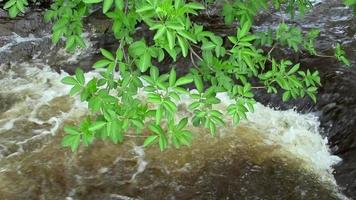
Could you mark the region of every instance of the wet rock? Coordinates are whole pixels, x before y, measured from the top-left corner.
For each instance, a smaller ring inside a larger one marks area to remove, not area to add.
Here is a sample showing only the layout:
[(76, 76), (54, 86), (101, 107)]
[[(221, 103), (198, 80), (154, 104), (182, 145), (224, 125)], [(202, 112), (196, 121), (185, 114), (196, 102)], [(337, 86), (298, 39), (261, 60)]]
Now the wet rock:
[[(50, 24), (44, 22), (43, 15), (43, 11), (39, 10), (35, 11), (35, 10), (32, 11), (27, 13), (23, 16), (12, 19), (5, 17), (1, 17), (0, 15), (0, 28), (5, 29), (5, 27), (8, 31), (13, 32), (23, 37), (30, 35), (28, 34), (32, 34), (36, 36), (40, 36), (44, 33), (48, 33), (50, 30)], [(1, 10), (0, 13), (1, 15)], [(5, 13), (6, 15), (6, 10)]]
[(50, 26), (49, 24), (44, 22), (43, 16), (43, 12), (30, 12), (24, 17), (19, 18), (19, 19), (14, 22), (12, 22), (13, 26), (13, 31), (22, 36), (27, 36), (30, 34), (32, 34), (36, 36), (40, 36), (50, 31)]
[(48, 34), (50, 31), (50, 24), (44, 23), (43, 16), (41, 11), (35, 11), (28, 13), (22, 17), (18, 17), (14, 19), (4, 18), (0, 18), (0, 64), (12, 62), (19, 62), (33, 59), (33, 56), (39, 56), (39, 52), (48, 53), (52, 45), (50, 38)]
[(0, 9), (0, 18), (3, 18), (8, 17), (7, 12), (1, 8)]
[[(12, 34), (11, 27), (10, 28), (9, 24), (3, 24), (1, 25), (0, 26), (0, 37), (6, 36), (10, 36)], [(2, 46), (5, 44), (0, 43), (1, 47)], [(4, 40), (3, 38), (2, 40)], [(1, 39), (0, 41), (1, 42)]]

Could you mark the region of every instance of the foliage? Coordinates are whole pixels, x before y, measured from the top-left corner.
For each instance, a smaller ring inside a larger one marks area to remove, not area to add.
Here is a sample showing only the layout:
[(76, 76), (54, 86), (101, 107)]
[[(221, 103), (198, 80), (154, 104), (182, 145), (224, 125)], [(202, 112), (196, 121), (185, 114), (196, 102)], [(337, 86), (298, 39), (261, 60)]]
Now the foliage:
[(344, 4), (354, 9), (355, 14), (356, 12), (356, 0), (344, 0)]
[(9, 12), (9, 16), (12, 17), (12, 18), (17, 16), (20, 12), (25, 13), (25, 7), (28, 6), (28, 1), (26, 0), (10, 0), (6, 2), (3, 8)]
[[(242, 0), (226, 1), (220, 11), (227, 25), (236, 27), (236, 34), (223, 37), (205, 29), (203, 25), (193, 21), (191, 17), (198, 14), (215, 1), (155, 0), (56, 0), (45, 14), (45, 20), (54, 22), (52, 39), (54, 43), (59, 42), (62, 37), (66, 38), (66, 49), (73, 52), (78, 47), (84, 48), (85, 44), (82, 35), (84, 17), (88, 16), (94, 7), (101, 6), (102, 11), (112, 22), (112, 30), (118, 42), (118, 48), (114, 53), (101, 48), (102, 59), (96, 62), (93, 66), (101, 75), (86, 81), (83, 70), (77, 69), (75, 75), (66, 77), (61, 82), (71, 86), (70, 95), (79, 94), (82, 101), (87, 102), (91, 113), (79, 126), (64, 128), (67, 133), (63, 140), (63, 146), (69, 146), (74, 152), (81, 143), (89, 146), (96, 138), (110, 140), (115, 143), (122, 142), (130, 130), (136, 130), (137, 136), (145, 137), (144, 146), (157, 144), (162, 151), (170, 146), (180, 147), (190, 145), (193, 135), (187, 128), (188, 124), (205, 127), (213, 136), (217, 134), (218, 127), (225, 125), (229, 115), (235, 124), (246, 118), (248, 112), (254, 112), (254, 92), (259, 89), (264, 89), (269, 93), (281, 93), (283, 101), (309, 96), (315, 103), (317, 90), (321, 84), (318, 71), (302, 70), (299, 64), (286, 59), (278, 60), (271, 55), (277, 46), (290, 49), (295, 52), (306, 51), (313, 55), (318, 55), (314, 46), (319, 30), (304, 32), (298, 27), (288, 24), (282, 19), (277, 28), (259, 32), (252, 29), (255, 16), (271, 8), (288, 13), (293, 17), (299, 13), (304, 14), (312, 7), (309, 0)], [(171, 70), (161, 74), (158, 67), (167, 56), (176, 62), (179, 57), (190, 59), (192, 64), (189, 73), (178, 76), (174, 65), (170, 66)], [(182, 117), (177, 115), (178, 103), (183, 96), (188, 96), (191, 102), (188, 107), (189, 115)], [(136, 29), (143, 24), (147, 25), (153, 34), (152, 38), (135, 38)], [(216, 106), (222, 101), (218, 97), (217, 93), (226, 93), (233, 102), (223, 110)], [(346, 65), (350, 64), (339, 44), (335, 47), (335, 57)], [(13, 1), (19, 2), (21, 0), (11, 0), (6, 3), (6, 9), (12, 9)], [(346, 0), (347, 5), (355, 5), (352, 1)], [(145, 127), (149, 129), (149, 133), (143, 134)], [(195, 89), (186, 89), (193, 84)], [(17, 11), (10, 11), (14, 17)], [(261, 49), (269, 49), (267, 52)]]
[(348, 66), (350, 65), (350, 61), (346, 58), (345, 51), (342, 49), (340, 44), (338, 43), (337, 42), (335, 49), (335, 56), (337, 59), (338, 60), (342, 62), (343, 63)]

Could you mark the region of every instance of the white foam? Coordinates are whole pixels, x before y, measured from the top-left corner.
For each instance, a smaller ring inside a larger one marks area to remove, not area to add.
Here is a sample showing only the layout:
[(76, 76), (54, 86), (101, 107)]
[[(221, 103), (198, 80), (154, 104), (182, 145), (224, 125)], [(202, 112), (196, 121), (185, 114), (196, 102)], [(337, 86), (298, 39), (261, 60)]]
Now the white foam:
[(142, 173), (145, 170), (148, 163), (149, 162), (145, 161), (145, 152), (143, 147), (141, 146), (134, 146), (133, 151), (137, 154), (136, 159), (137, 157), (137, 168), (136, 172), (132, 175), (130, 182), (134, 182), (137, 175)]
[(48, 34), (40, 38), (33, 37), (35, 36), (31, 34), (27, 37), (22, 37), (19, 35), (13, 32), (11, 36), (6, 36), (1, 39), (8, 40), (7, 44), (1, 47), (0, 48), (0, 52), (10, 51), (11, 47), (16, 45), (20, 43), (29, 42), (34, 42), (41, 41), (45, 38), (49, 38), (51, 36)]
[(266, 107), (258, 103), (255, 106), (255, 113), (248, 113), (248, 120), (242, 122), (245, 123), (251, 124), (261, 130), (264, 130), (263, 133), (268, 135), (268, 142), (282, 145), (288, 153), (292, 154), (307, 161), (312, 167), (318, 171), (326, 171), (329, 173), (333, 172), (332, 166), (341, 161), (339, 157), (332, 155), (328, 146), (327, 138), (322, 137), (319, 132), (319, 122), (317, 117), (312, 114), (300, 114), (293, 110), (281, 111)]
[[(332, 166), (341, 160), (340, 158), (331, 154), (327, 143), (327, 139), (322, 137), (319, 133), (319, 122), (317, 117), (312, 114), (300, 114), (293, 110), (279, 111), (262, 105), (258, 103), (255, 106), (255, 113), (248, 113), (248, 119), (241, 122), (242, 124), (259, 130), (266, 137), (265, 144), (270, 145), (279, 144), (286, 153), (303, 160), (307, 163), (307, 167), (319, 173), (322, 179), (334, 181), (333, 177), (331, 173), (333, 170)], [(35, 67), (28, 64), (16, 64), (22, 68), (21, 76), (16, 72), (11, 70), (2, 72), (7, 74), (0, 82), (4, 86), (0, 88), (0, 92), (6, 92), (27, 93), (31, 96), (10, 109), (7, 113), (16, 113), (13, 115), (9, 114), (0, 120), (0, 124), (5, 120), (9, 120), (0, 127), (0, 135), (2, 131), (12, 129), (15, 121), (24, 118), (39, 124), (47, 123), (52, 124), (50, 130), (42, 132), (44, 135), (49, 134), (55, 134), (66, 118), (79, 118), (87, 113), (87, 104), (80, 101), (76, 96), (73, 107), (69, 112), (54, 116), (45, 122), (36, 117), (37, 110), (43, 105), (47, 104), (54, 98), (67, 95), (71, 87), (62, 84), (60, 80), (69, 74), (62, 72), (59, 74), (55, 72), (48, 66), (41, 64)], [(145, 153), (142, 147), (135, 146), (133, 150), (137, 155), (137, 169), (129, 181), (134, 181), (136, 176), (144, 171), (148, 163), (145, 160)], [(226, 107), (233, 102), (224, 92), (217, 95), (223, 102), (215, 107), (224, 111)], [(98, 72), (93, 71), (86, 74), (86, 80), (99, 76)], [(192, 100), (186, 95), (182, 95), (180, 103), (189, 104)], [(30, 106), (29, 113), (21, 113), (22, 110)], [(146, 96), (142, 91), (138, 96)], [(30, 140), (19, 142), (22, 144)], [(115, 76), (120, 76), (116, 73)]]

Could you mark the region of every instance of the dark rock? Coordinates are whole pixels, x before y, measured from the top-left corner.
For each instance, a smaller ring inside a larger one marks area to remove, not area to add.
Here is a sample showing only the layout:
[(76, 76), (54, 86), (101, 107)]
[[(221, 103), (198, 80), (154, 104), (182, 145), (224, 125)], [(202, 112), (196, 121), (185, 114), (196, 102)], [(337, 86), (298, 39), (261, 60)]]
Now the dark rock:
[(9, 16), (8, 15), (6, 11), (0, 8), (0, 18), (4, 18)]

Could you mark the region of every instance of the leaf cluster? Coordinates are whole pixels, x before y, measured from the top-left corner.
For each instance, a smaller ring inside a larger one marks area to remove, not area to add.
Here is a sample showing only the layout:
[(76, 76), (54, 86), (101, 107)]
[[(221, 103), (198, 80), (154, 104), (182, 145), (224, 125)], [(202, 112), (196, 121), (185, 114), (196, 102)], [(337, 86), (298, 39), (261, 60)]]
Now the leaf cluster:
[[(204, 127), (213, 136), (219, 135), (219, 128), (231, 123), (236, 124), (248, 117), (248, 112), (254, 112), (254, 93), (258, 90), (263, 89), (270, 93), (280, 93), (283, 101), (309, 96), (315, 103), (318, 88), (321, 84), (318, 71), (302, 70), (299, 63), (294, 63), (287, 59), (275, 59), (272, 53), (278, 46), (292, 48), (296, 53), (305, 50), (312, 55), (318, 55), (315, 45), (315, 40), (319, 34), (319, 30), (302, 31), (299, 27), (282, 22), (274, 29), (258, 32), (253, 27), (255, 17), (260, 12), (271, 8), (287, 12), (294, 16), (298, 11), (302, 13), (310, 9), (311, 3), (306, 0), (253, 0), (226, 2), (221, 10), (227, 25), (236, 25), (236, 34), (222, 36), (206, 29), (203, 24), (193, 21), (193, 16), (198, 15), (208, 6), (209, 2), (201, 3), (197, 1), (169, 0), (56, 0), (46, 14), (45, 19), (54, 21), (52, 42), (58, 43), (62, 37), (66, 38), (66, 48), (70, 51), (86, 46), (82, 37), (83, 27), (83, 19), (96, 7), (112, 21), (112, 30), (119, 45), (114, 52), (100, 48), (102, 58), (93, 64), (93, 68), (98, 71), (99, 75), (87, 81), (82, 70), (77, 69), (75, 75), (63, 78), (62, 83), (73, 86), (69, 95), (79, 95), (81, 100), (88, 103), (90, 114), (81, 124), (66, 128), (67, 135), (63, 138), (63, 145), (75, 150), (82, 144), (89, 145), (96, 139), (110, 140), (115, 143), (123, 142), (126, 137), (144, 137), (143, 146), (156, 144), (162, 151), (170, 146), (178, 147), (190, 145), (194, 134), (188, 130), (190, 125)], [(191, 66), (187, 66), (189, 73), (177, 75), (177, 69), (172, 63), (169, 72), (164, 73), (157, 67), (168, 57), (175, 62), (180, 58), (190, 59)], [(135, 37), (136, 30), (146, 24), (153, 37)], [(179, 104), (184, 98), (189, 98), (188, 112), (187, 116), (180, 116)], [(344, 52), (338, 44), (335, 49), (335, 57), (346, 64), (349, 64)], [(230, 103), (224, 107), (220, 103), (224, 101), (219, 94), (227, 94)]]

